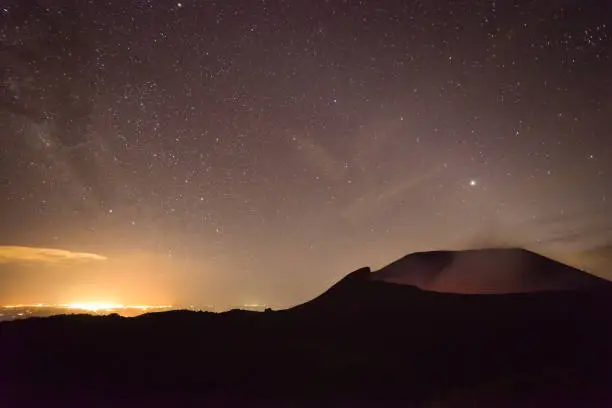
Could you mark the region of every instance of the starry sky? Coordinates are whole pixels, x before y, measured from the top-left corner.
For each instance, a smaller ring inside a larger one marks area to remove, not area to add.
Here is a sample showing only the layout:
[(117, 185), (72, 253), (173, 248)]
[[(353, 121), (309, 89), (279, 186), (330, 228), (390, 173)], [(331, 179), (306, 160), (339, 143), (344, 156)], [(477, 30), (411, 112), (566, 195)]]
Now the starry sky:
[(0, 303), (89, 301), (93, 298), (128, 303), (219, 304), (263, 303), (281, 307), (307, 300), (353, 269), (366, 265), (377, 268), (413, 251), (519, 245), (612, 279), (611, 257), (612, 158), (612, 3), (603, 0), (343, 1), (204, 0), (2, 1), (0, 12)]

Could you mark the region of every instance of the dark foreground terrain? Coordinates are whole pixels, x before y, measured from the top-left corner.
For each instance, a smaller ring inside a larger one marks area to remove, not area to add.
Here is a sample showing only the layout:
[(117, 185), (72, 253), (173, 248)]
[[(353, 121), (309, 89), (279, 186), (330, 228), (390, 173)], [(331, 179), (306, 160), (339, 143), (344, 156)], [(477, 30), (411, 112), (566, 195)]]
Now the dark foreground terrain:
[(443, 294), (371, 279), (369, 268), (352, 273), (318, 298), (287, 311), (254, 312), (234, 311), (221, 314), (179, 311), (150, 314), (134, 318), (83, 316), (61, 316), (0, 323), (0, 406), (77, 406), (82, 407), (105, 406), (405, 406), (443, 407), (450, 406), (612, 406), (612, 293), (607, 286), (579, 291), (566, 290), (523, 294), (491, 295)]

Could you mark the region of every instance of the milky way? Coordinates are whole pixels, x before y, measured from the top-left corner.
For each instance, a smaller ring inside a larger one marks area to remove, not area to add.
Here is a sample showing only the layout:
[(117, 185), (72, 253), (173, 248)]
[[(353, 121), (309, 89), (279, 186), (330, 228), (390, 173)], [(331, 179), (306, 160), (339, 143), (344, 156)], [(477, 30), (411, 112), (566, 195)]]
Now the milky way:
[(293, 304), (313, 296), (341, 276), (360, 266), (378, 267), (413, 251), (491, 246), (522, 246), (612, 278), (612, 270), (605, 269), (612, 240), (607, 216), (611, 213), (612, 5), (606, 1), (222, 1), (7, 1), (1, 10), (0, 163), (0, 245), (43, 248), (98, 254), (107, 262), (63, 265), (0, 263), (0, 300), (66, 302), (65, 293), (112, 291), (122, 303), (147, 302), (146, 295), (173, 302)]

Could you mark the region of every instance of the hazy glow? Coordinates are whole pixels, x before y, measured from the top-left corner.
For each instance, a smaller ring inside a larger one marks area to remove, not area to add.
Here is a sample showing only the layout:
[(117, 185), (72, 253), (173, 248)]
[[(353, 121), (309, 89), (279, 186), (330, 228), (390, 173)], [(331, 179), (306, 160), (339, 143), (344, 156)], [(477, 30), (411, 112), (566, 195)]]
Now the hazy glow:
[(121, 309), (125, 308), (125, 305), (118, 304), (114, 303), (98, 302), (89, 302), (85, 303), (74, 303), (67, 305), (68, 308), (73, 309), (78, 309), (91, 311), (96, 312), (99, 310), (106, 310)]
[(143, 311), (172, 308), (172, 305), (126, 305), (108, 302), (78, 302), (80, 303), (60, 304), (45, 304), (41, 303), (33, 304), (27, 304), (5, 305), (4, 308), (62, 308), (88, 311), (93, 312), (105, 311), (109, 312), (118, 311), (125, 309), (137, 309)]

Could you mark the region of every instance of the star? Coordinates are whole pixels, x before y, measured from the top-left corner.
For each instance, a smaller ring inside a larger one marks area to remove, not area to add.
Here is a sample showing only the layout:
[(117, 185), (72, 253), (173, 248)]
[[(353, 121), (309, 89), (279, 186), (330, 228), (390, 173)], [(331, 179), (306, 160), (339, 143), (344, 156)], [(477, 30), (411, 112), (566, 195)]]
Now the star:
[[(181, 283), (171, 295), (184, 302), (244, 295), (258, 288), (288, 306), (297, 301), (296, 292), (315, 293), (336, 274), (353, 266), (394, 261), (390, 253), (400, 247), (407, 252), (446, 245), (451, 236), (461, 236), (482, 224), (481, 216), (499, 217), (500, 224), (542, 213), (554, 214), (563, 222), (589, 225), (589, 212), (612, 213), (612, 160), (612, 142), (606, 136), (612, 106), (602, 84), (608, 80), (606, 66), (612, 59), (612, 9), (595, 7), (589, 2), (521, 2), (498, 15), (487, 1), (480, 18), (454, 1), (419, 2), (419, 12), (410, 13), (398, 2), (365, 2), (355, 9), (349, 2), (325, 2), (314, 22), (305, 17), (302, 2), (283, 2), (283, 6), (247, 7), (247, 0), (172, 2), (109, 0), (102, 2), (75, 2), (77, 20), (60, 8), (33, 7), (24, 1), (0, 6), (0, 32), (8, 48), (1, 62), (0, 85), (0, 242), (52, 246), (77, 244), (104, 253), (121, 247), (116, 263), (118, 269), (174, 274)], [(542, 246), (547, 246), (547, 232), (523, 224), (517, 235), (542, 238)], [(131, 254), (142, 250), (152, 257), (132, 266)], [(153, 260), (173, 249), (172, 262), (158, 264)], [(297, 261), (310, 242), (318, 242), (307, 259)], [(470, 30), (462, 30), (456, 21), (470, 22)], [(497, 232), (514, 236), (513, 225)], [(225, 294), (226, 282), (241, 282)], [(248, 254), (259, 253), (257, 264)], [(566, 212), (558, 214), (562, 202)]]

